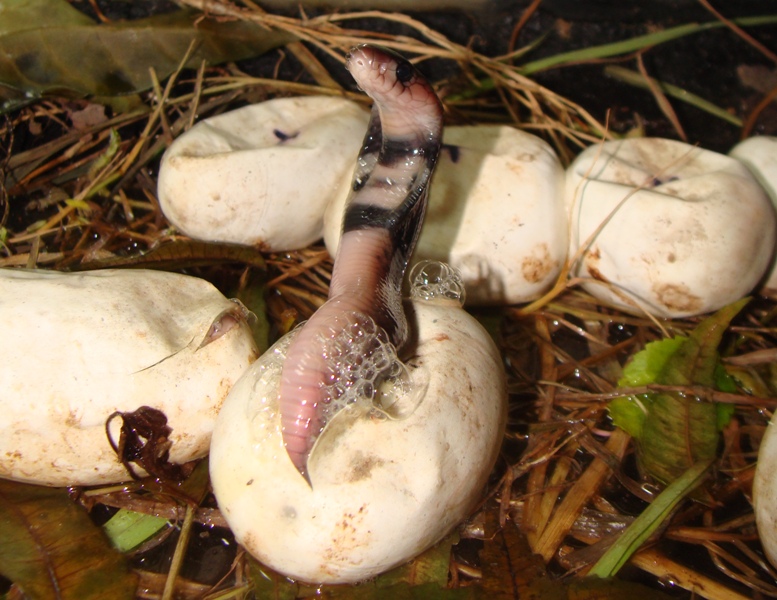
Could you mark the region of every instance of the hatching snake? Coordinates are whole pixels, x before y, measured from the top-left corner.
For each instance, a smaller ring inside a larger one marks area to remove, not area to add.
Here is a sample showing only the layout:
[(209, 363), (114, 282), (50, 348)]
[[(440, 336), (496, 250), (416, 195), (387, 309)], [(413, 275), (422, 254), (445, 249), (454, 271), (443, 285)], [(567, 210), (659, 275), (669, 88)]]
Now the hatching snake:
[[(346, 66), (357, 83), (374, 101), (367, 132), (359, 156), (343, 220), (342, 237), (335, 259), (328, 299), (299, 330), (288, 348), (281, 375), (279, 402), (283, 442), (294, 465), (306, 477), (307, 456), (324, 424), (322, 409), (355, 381), (348, 365), (363, 360), (359, 355), (338, 362), (338, 351), (328, 341), (338, 337), (341, 346), (365, 348), (357, 338), (371, 335), (370, 328), (377, 325), (377, 335), (385, 337), (399, 350), (408, 341), (408, 326), (402, 303), (402, 283), (407, 265), (419, 234), (426, 207), (429, 182), (435, 167), (441, 144), (443, 111), (439, 100), (428, 82), (409, 61), (389, 50), (371, 45), (359, 45), (348, 54)], [(367, 339), (368, 352), (378, 344)]]

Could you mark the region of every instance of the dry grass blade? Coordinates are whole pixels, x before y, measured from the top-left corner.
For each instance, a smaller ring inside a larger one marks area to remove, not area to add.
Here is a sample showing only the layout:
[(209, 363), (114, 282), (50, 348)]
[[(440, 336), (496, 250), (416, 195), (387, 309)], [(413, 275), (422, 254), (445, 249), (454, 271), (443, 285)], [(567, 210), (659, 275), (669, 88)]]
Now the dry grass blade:
[[(514, 124), (522, 128), (551, 133), (558, 136), (557, 148), (562, 155), (570, 155), (565, 143), (580, 148), (607, 135), (605, 127), (580, 106), (558, 95), (519, 73), (518, 69), (506, 62), (477, 53), (470, 48), (453, 42), (435, 30), (406, 15), (376, 11), (366, 11), (325, 15), (308, 19), (297, 19), (269, 14), (263, 11), (240, 7), (227, 2), (207, 0), (182, 0), (185, 4), (216, 15), (238, 19), (247, 19), (268, 27), (283, 30), (308, 43), (341, 62), (345, 53), (354, 45), (371, 41), (382, 44), (400, 52), (416, 55), (423, 59), (435, 57), (455, 62), (467, 73), (477, 73), (493, 80), (500, 89), (504, 90), (503, 103), (509, 115), (512, 101), (522, 108), (521, 114), (514, 114)], [(372, 19), (398, 23), (416, 32), (420, 39), (382, 34), (368, 31), (344, 29), (341, 24), (356, 20)], [(447, 102), (453, 108), (457, 105), (451, 97)]]
[(777, 55), (755, 39), (735, 23), (727, 19), (706, 0), (699, 0), (699, 3), (714, 16), (718, 20), (733, 31), (740, 37), (755, 48), (774, 63), (777, 63)]
[(735, 591), (712, 578), (684, 565), (666, 557), (655, 549), (649, 549), (638, 552), (632, 560), (633, 564), (671, 584), (688, 590), (697, 596), (710, 600), (745, 600), (749, 597)]
[(654, 79), (649, 76), (644, 64), (642, 53), (637, 53), (637, 63), (639, 71), (648, 87), (655, 98), (662, 112), (672, 124), (680, 139), (687, 142), (688, 138), (682, 126), (678, 117), (666, 95), (657, 84)]
[[(604, 461), (597, 458), (577, 480), (573, 486), (569, 489), (563, 501), (557, 507), (552, 521), (548, 524), (533, 550), (544, 558), (548, 562), (555, 554), (564, 538), (568, 535), (573, 524), (581, 512), (583, 507), (591, 496), (596, 492), (606, 476), (610, 475), (610, 466)], [(611, 453), (620, 459), (623, 457), (630, 437), (619, 429), (612, 433), (605, 447)]]

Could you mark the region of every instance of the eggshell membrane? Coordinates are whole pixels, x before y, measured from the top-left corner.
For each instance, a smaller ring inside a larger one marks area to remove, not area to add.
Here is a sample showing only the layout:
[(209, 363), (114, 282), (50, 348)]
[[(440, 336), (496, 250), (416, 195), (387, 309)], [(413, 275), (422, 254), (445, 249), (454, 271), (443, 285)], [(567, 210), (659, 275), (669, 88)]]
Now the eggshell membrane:
[[(596, 297), (627, 312), (640, 313), (644, 310), (663, 317), (685, 317), (713, 311), (744, 296), (753, 289), (769, 265), (775, 241), (775, 217), (773, 208), (765, 192), (741, 163), (729, 157), (676, 141), (653, 138), (641, 138), (608, 142), (587, 148), (567, 169), (566, 203), (571, 216), (570, 257), (585, 245), (584, 253), (574, 273), (588, 279), (582, 286)], [(601, 225), (602, 228), (587, 246), (587, 240)]]
[[(739, 143), (730, 151), (729, 155), (743, 163), (750, 171), (767, 193), (773, 205), (777, 208), (777, 138), (770, 136), (759, 136), (749, 138)], [(773, 253), (766, 277), (763, 283), (764, 287), (773, 290), (777, 290), (777, 260)]]
[(777, 426), (772, 419), (767, 428), (760, 445), (753, 486), (753, 499), (757, 530), (766, 555), (772, 564), (777, 566), (777, 478), (774, 473), (777, 468)]
[[(204, 280), (177, 274), (140, 270), (107, 270), (78, 273), (0, 269), (0, 314), (4, 315), (3, 339), (6, 352), (0, 367), (0, 404), (4, 418), (0, 422), (0, 477), (53, 486), (106, 484), (130, 479), (108, 442), (105, 429), (106, 420), (114, 411), (131, 412), (145, 405), (163, 411), (172, 430), (170, 460), (178, 464), (206, 455), (217, 412), (233, 384), (258, 354), (248, 327), (243, 320), (216, 339), (200, 348), (212, 324), (225, 313), (239, 313), (240, 309)], [(118, 442), (121, 419), (111, 421), (112, 438)]]
[(239, 542), (257, 559), (289, 577), (315, 583), (355, 582), (367, 579), (408, 560), (439, 540), (468, 515), (480, 497), (500, 447), (506, 416), (506, 384), (499, 353), (485, 330), (462, 309), (436, 302), (414, 301), (411, 319), (418, 332), (418, 342), (409, 364), (414, 382), (427, 390), (414, 414), (403, 420), (377, 419), (350, 407), (337, 414), (320, 436), (308, 462), (312, 489), (298, 472), (284, 451), (277, 410), (262, 410), (262, 398), (270, 397), (277, 408), (277, 372), (266, 371), (261, 358), (236, 384), (225, 403), (214, 431), (210, 459), (211, 477), (220, 508)]
[[(158, 193), (161, 208), (168, 220), (185, 234), (197, 239), (257, 246), (270, 252), (302, 248), (321, 238), (323, 230), (323, 213), (328, 201), (350, 185), (351, 176), (369, 118), (369, 114), (356, 103), (340, 98), (312, 96), (274, 99), (204, 120), (176, 139), (163, 156), (158, 181)], [(275, 132), (279, 132), (288, 138), (282, 141)]]
[[(413, 258), (413, 263), (429, 259), (448, 263), (459, 271), (467, 289), (467, 304), (474, 305), (516, 303), (535, 299), (550, 288), (556, 279), (565, 260), (568, 246), (566, 215), (564, 204), (564, 171), (551, 147), (539, 138), (508, 126), (453, 126), (445, 129), (442, 150), (430, 190), (429, 202), (423, 228)], [(325, 216), (324, 239), (329, 252), (334, 256), (341, 236), (341, 226), (347, 195), (346, 190), (328, 206)]]

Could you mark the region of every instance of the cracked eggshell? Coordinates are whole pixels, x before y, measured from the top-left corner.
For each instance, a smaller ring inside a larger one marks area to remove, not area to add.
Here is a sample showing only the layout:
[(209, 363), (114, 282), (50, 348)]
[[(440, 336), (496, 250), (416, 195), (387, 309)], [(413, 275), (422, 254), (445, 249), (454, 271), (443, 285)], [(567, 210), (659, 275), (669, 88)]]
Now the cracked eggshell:
[(281, 251), (305, 247), (321, 238), (323, 230), (323, 216), (326, 205), (341, 189), (349, 187), (353, 168), (369, 118), (368, 113), (355, 103), (341, 98), (312, 96), (275, 99), (239, 109), (202, 121), (177, 139), (164, 154), (159, 173), (158, 192), (161, 208), (168, 220), (185, 234), (197, 239), (257, 246), (267, 251)]
[(753, 499), (755, 516), (757, 528), (765, 553), (772, 564), (777, 566), (777, 478), (775, 474), (777, 467), (777, 427), (773, 418), (766, 430), (760, 445), (753, 486)]
[[(775, 214), (767, 195), (743, 165), (735, 159), (681, 142), (655, 138), (642, 138), (607, 142), (587, 148), (567, 169), (566, 201), (570, 216), (570, 258), (584, 245), (585, 249), (572, 275), (588, 278), (583, 287), (596, 297), (627, 312), (640, 313), (643, 309), (659, 316), (677, 318), (711, 312), (742, 297), (753, 289), (769, 265), (775, 241)], [(588, 246), (586, 241), (603, 224)]]
[[(429, 202), (423, 228), (413, 256), (414, 263), (429, 259), (448, 263), (459, 271), (467, 291), (467, 303), (471, 305), (517, 303), (536, 299), (549, 289), (555, 281), (565, 260), (568, 247), (566, 213), (564, 206), (564, 171), (552, 148), (539, 138), (508, 126), (454, 126), (444, 129), (444, 144), (430, 190)], [(324, 239), (329, 252), (334, 256), (340, 239), (342, 219), (348, 190), (330, 204), (325, 215)]]
[[(730, 151), (729, 155), (741, 161), (750, 171), (770, 197), (773, 206), (777, 207), (777, 137), (766, 136), (750, 137), (739, 143)], [(773, 254), (772, 259), (763, 284), (768, 289), (777, 290), (777, 260)]]
[(376, 419), (349, 408), (338, 413), (320, 436), (308, 463), (312, 489), (295, 468), (283, 447), (277, 410), (277, 380), (281, 365), (271, 363), (272, 350), (250, 368), (232, 390), (216, 423), (210, 455), (211, 477), (220, 508), (238, 540), (255, 558), (289, 577), (315, 583), (361, 582), (410, 559), (438, 541), (467, 516), (480, 498), (500, 448), (506, 416), (506, 383), (499, 352), (480, 324), (463, 310), (435, 302), (413, 301), (418, 342), (409, 365), (414, 383), (427, 389), (415, 412), (403, 420)]
[[(3, 316), (4, 359), (0, 365), (0, 477), (52, 486), (89, 485), (119, 482), (130, 478), (107, 441), (105, 421), (114, 411), (131, 412), (145, 405), (164, 412), (172, 429), (170, 459), (178, 464), (206, 455), (216, 416), (230, 388), (258, 354), (241, 307), (223, 296), (207, 281), (178, 274), (140, 270), (106, 270), (78, 273), (7, 269), (0, 269), (0, 312)], [(111, 421), (112, 438), (118, 442), (121, 419)], [(220, 324), (222, 337), (212, 334), (211, 325)]]

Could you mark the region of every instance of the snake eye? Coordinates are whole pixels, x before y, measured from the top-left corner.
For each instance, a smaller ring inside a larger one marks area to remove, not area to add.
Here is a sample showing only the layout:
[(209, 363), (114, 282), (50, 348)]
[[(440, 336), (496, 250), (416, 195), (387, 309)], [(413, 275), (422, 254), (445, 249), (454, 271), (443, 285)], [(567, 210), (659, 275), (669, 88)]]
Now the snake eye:
[(413, 67), (409, 63), (405, 62), (400, 62), (396, 68), (396, 76), (399, 82), (403, 84), (408, 83), (412, 79), (413, 75)]

